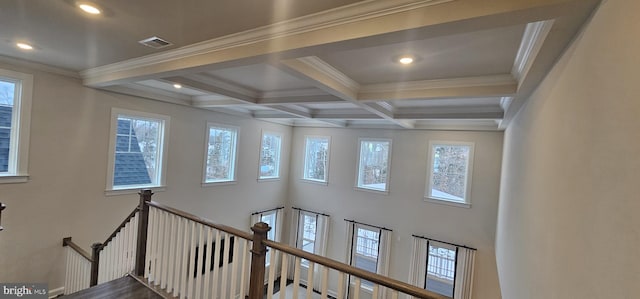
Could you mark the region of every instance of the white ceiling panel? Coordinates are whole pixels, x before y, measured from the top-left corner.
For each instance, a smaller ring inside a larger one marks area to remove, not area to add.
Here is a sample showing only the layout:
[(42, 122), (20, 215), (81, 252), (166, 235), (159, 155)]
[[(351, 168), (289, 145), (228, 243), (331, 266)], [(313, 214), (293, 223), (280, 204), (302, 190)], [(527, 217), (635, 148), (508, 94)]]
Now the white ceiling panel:
[(215, 70), (206, 73), (225, 81), (239, 86), (261, 92), (265, 92), (300, 89), (313, 88), (313, 85), (267, 64), (256, 64), (231, 68)]
[[(361, 84), (369, 84), (465, 77), (510, 73), (525, 29), (525, 24), (512, 26), (414, 41), (328, 53), (319, 57), (351, 78)], [(416, 57), (417, 61), (410, 65), (401, 65), (394, 60), (404, 54), (410, 54)]]

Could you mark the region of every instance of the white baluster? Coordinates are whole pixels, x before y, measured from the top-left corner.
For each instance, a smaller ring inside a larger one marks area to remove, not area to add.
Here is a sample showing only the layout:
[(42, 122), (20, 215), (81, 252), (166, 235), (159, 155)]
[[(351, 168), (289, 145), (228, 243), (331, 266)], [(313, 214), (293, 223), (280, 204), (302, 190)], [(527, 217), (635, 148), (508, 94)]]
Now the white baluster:
[(177, 219), (174, 214), (170, 214), (170, 224), (171, 222), (170, 228), (168, 244), (169, 244), (169, 258), (168, 256), (169, 263), (167, 275), (166, 288), (166, 293), (172, 293), (174, 285), (173, 284), (175, 273), (174, 264), (175, 266), (175, 258), (176, 236), (176, 223)]
[(327, 299), (328, 297), (328, 282), (329, 268), (325, 266), (324, 265), (322, 272), (321, 294), (321, 298), (323, 299)]
[(372, 293), (372, 297), (373, 299), (377, 299), (378, 297), (379, 290), (379, 286), (378, 284), (374, 284)]
[(195, 269), (195, 249), (197, 240), (196, 239), (196, 231), (195, 222), (191, 221), (191, 225), (190, 226), (191, 236), (190, 249), (189, 262), (188, 279), (187, 292), (186, 296), (190, 298), (194, 298), (192, 296), (194, 289), (193, 290), (194, 284), (194, 275), (198, 272)]
[[(212, 228), (206, 227), (206, 238), (205, 265), (204, 285), (203, 290), (203, 298), (209, 298), (210, 284), (210, 270), (212, 255), (212, 250), (211, 246), (213, 242), (212, 237), (213, 239)], [(205, 250), (203, 246), (203, 250)]]
[(212, 292), (213, 298), (217, 298), (219, 293), (219, 267), (218, 267), (220, 260), (220, 248), (222, 233), (218, 230), (216, 230), (216, 237), (214, 253), (213, 257), (214, 257), (213, 283), (213, 287)]
[(280, 292), (280, 294), (279, 299), (286, 299), (286, 287), (288, 267), (288, 259), (289, 255), (283, 252), (282, 256), (281, 271)]
[(359, 299), (361, 287), (361, 279), (358, 277), (356, 277), (355, 280), (354, 295), (353, 299)]
[(184, 218), (183, 229), (183, 240), (182, 255), (181, 253), (182, 259), (182, 268), (180, 274), (181, 279), (180, 288), (180, 299), (186, 298), (187, 289), (186, 286), (186, 281), (188, 274), (188, 253), (189, 249), (190, 241), (188, 237), (189, 229), (189, 221)]
[(162, 264), (161, 283), (160, 285), (161, 289), (165, 289), (167, 286), (167, 282), (169, 262), (169, 254), (170, 234), (171, 218), (171, 214), (164, 212), (164, 218), (163, 236), (162, 238), (163, 242), (162, 259)]
[(221, 284), (222, 288), (221, 289), (222, 293), (221, 294), (221, 298), (227, 298), (228, 280), (228, 266), (229, 254), (231, 235), (225, 233), (225, 245), (223, 249), (222, 246), (220, 246), (223, 251), (222, 270), (222, 280)]
[(398, 293), (399, 295), (398, 291), (394, 290), (392, 290), (392, 294), (391, 298), (394, 299), (398, 299)]
[(237, 269), (239, 265), (238, 261), (239, 251), (239, 247), (240, 239), (242, 238), (236, 237), (234, 242), (232, 263), (230, 291), (229, 297), (232, 298), (236, 298), (237, 282)]
[(154, 280), (154, 285), (159, 286), (162, 280), (162, 274), (164, 251), (163, 253), (164, 244), (164, 240), (165, 218), (165, 212), (160, 209), (158, 218), (159, 222), (158, 224), (157, 245), (157, 252), (155, 261)]
[(198, 249), (196, 270), (195, 293), (195, 298), (201, 298), (202, 280), (203, 275), (204, 253), (204, 244), (205, 246), (204, 238), (203, 229), (204, 231), (204, 226), (200, 224), (198, 226)]
[(345, 294), (345, 284), (346, 276), (344, 272), (342, 272), (338, 271), (339, 277), (338, 282), (338, 286), (337, 299), (343, 299)]
[(175, 267), (175, 271), (177, 275), (174, 275), (173, 296), (177, 298), (180, 293), (180, 278), (182, 277), (182, 273), (181, 269), (182, 265), (182, 255), (184, 254), (182, 250), (184, 241), (183, 224), (184, 220), (180, 217), (177, 217), (176, 238)]
[(270, 248), (269, 251), (270, 256), (270, 260), (269, 271), (267, 281), (268, 281), (267, 294), (267, 299), (272, 299), (275, 280), (275, 272), (276, 264), (275, 266), (276, 258), (276, 251), (274, 248)]
[(308, 261), (308, 265), (307, 282), (307, 288), (306, 297), (308, 298), (312, 298), (313, 288), (313, 281), (314, 269), (315, 263)]
[(144, 272), (145, 272), (145, 278), (151, 280), (151, 270), (154, 253), (154, 249), (153, 245), (154, 241), (154, 237), (153, 233), (157, 225), (155, 218), (156, 209), (151, 207), (149, 209), (149, 220), (147, 232), (146, 256), (145, 258), (146, 260)]
[(240, 298), (242, 298), (246, 295), (247, 295), (245, 291), (248, 282), (249, 268), (248, 270), (249, 251), (248, 246), (250, 246), (248, 240), (242, 239), (243, 243), (242, 250), (242, 262), (240, 288), (239, 292)]
[(301, 276), (300, 270), (301, 260), (300, 256), (295, 258), (294, 267), (294, 273), (293, 290), (292, 299), (298, 299), (299, 288), (300, 280), (300, 274)]

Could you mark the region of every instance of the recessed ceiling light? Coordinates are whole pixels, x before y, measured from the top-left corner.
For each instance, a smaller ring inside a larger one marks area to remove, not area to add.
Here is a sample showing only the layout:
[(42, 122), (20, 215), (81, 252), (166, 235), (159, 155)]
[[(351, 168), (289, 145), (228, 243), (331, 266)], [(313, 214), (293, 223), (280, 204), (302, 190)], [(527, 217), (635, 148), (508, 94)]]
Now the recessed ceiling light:
[(34, 49), (33, 46), (30, 45), (26, 43), (21, 42), (17, 42), (19, 43), (16, 43), (16, 46), (21, 49), (24, 50), (32, 50)]
[(403, 56), (398, 59), (398, 62), (404, 65), (406, 65), (410, 64), (414, 62), (414, 58), (410, 56)]
[(77, 6), (85, 12), (91, 14), (96, 15), (101, 13), (101, 10), (95, 6), (90, 4), (85, 3), (81, 3)]
[(182, 87), (182, 85), (177, 83), (172, 85), (174, 86), (173, 87), (177, 89), (183, 88)]

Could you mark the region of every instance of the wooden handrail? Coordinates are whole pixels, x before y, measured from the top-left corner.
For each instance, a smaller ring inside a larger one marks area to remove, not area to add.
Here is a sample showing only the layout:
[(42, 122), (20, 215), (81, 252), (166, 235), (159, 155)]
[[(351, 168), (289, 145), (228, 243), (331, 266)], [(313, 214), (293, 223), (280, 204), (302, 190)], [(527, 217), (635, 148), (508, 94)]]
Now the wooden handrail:
[(69, 247), (75, 251), (83, 257), (89, 262), (93, 262), (93, 259), (92, 259), (90, 254), (84, 250), (79, 246), (73, 242), (71, 237), (65, 237), (67, 238), (63, 238), (63, 247)]
[(100, 250), (103, 250), (120, 231), (125, 227), (128, 222), (130, 222), (133, 217), (135, 217), (136, 213), (138, 213), (140, 207), (136, 207), (114, 231), (101, 245)]
[(245, 231), (228, 226), (215, 223), (207, 219), (167, 206), (153, 201), (151, 201), (146, 204), (165, 211), (170, 213), (193, 221), (216, 229), (225, 232), (242, 238), (250, 241), (253, 239), (253, 235)]
[(272, 241), (268, 239), (261, 241), (267, 246), (295, 256), (303, 258), (310, 261), (339, 271), (347, 274), (356, 276), (382, 286), (390, 288), (415, 297), (426, 299), (450, 299), (450, 298), (409, 284), (404, 282), (354, 267), (344, 263), (325, 257), (309, 253), (302, 250), (285, 244)]

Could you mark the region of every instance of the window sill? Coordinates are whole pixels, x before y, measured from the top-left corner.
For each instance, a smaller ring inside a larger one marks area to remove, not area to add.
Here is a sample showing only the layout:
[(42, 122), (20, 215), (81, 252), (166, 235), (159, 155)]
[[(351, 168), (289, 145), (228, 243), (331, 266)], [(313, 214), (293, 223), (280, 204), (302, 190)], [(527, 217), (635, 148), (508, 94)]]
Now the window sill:
[(21, 183), (25, 183), (29, 181), (29, 176), (30, 175), (27, 174), (23, 175), (0, 175), (0, 184)]
[(280, 181), (280, 177), (269, 177), (265, 178), (258, 178), (257, 181), (260, 182), (267, 182), (276, 181)]
[(203, 187), (224, 186), (222, 185), (233, 185), (237, 184), (237, 182), (236, 180), (233, 180), (229, 181), (222, 181), (208, 182), (204, 182), (200, 185)]
[(109, 189), (105, 190), (105, 195), (108, 196), (114, 196), (132, 194), (138, 194), (141, 190), (145, 190), (150, 189), (154, 192), (161, 192), (166, 190), (166, 186), (156, 186), (154, 187), (136, 187), (125, 189)]
[(328, 185), (328, 181), (322, 181), (318, 180), (306, 179), (302, 178), (304, 179), (301, 179), (302, 182), (307, 183), (321, 185), (327, 186)]
[(425, 197), (423, 201), (427, 202), (444, 205), (466, 208), (471, 208), (471, 203), (466, 203), (449, 201), (441, 199), (430, 197)]
[(354, 190), (361, 191), (370, 192), (385, 195), (389, 195), (389, 190), (383, 190), (368, 188), (356, 186), (355, 185)]

